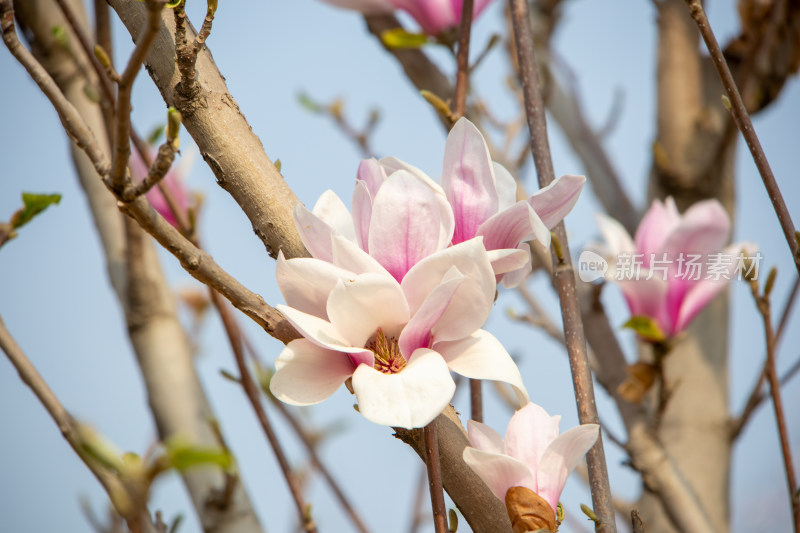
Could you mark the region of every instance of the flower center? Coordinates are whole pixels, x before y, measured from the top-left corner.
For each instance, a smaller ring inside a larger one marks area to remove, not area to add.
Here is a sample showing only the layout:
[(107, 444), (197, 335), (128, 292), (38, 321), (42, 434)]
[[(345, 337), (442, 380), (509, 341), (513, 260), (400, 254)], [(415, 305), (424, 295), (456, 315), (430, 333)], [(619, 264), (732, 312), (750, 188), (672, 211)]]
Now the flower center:
[(364, 347), (374, 352), (374, 368), (379, 371), (385, 374), (394, 374), (398, 373), (406, 366), (407, 362), (400, 351), (396, 337), (388, 337), (383, 333), (382, 328), (378, 328), (375, 337)]

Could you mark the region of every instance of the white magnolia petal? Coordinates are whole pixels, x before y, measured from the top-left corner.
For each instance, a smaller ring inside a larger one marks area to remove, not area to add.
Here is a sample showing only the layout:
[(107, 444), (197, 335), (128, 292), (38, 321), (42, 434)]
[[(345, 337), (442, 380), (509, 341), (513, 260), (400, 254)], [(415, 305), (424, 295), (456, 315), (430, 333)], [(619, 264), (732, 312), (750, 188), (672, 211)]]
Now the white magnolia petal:
[(337, 266), (355, 273), (355, 274), (370, 273), (375, 273), (390, 276), (390, 274), (373, 258), (356, 244), (340, 235), (334, 234), (331, 239), (331, 244), (332, 262)]
[(347, 238), (351, 240), (355, 241), (355, 233), (352, 216), (344, 203), (333, 191), (329, 189), (320, 196), (311, 212), (335, 230)]
[(314, 258), (330, 262), (332, 260), (331, 243), (331, 238), (335, 231), (331, 226), (319, 218), (301, 204), (299, 202), (295, 207), (293, 214), (296, 227), (303, 243), (308, 251)]
[(356, 242), (361, 248), (367, 252), (369, 251), (368, 244), (369, 227), (372, 214), (372, 196), (368, 188), (368, 184), (361, 180), (357, 180), (353, 195), (352, 208), (352, 216), (355, 232)]
[(385, 170), (375, 158), (363, 159), (357, 171), (357, 181), (363, 181), (366, 186), (371, 197), (374, 198), (380, 187), (387, 177)]
[(355, 367), (346, 354), (322, 348), (306, 339), (297, 339), (290, 342), (279, 355), (275, 363), (276, 371), (270, 382), (270, 389), (273, 395), (283, 402), (295, 405), (309, 405), (321, 402), (333, 394), (346, 379), (352, 375)]
[(416, 351), (402, 371), (395, 374), (385, 374), (365, 365), (360, 365), (353, 374), (352, 384), (358, 401), (359, 411), (364, 417), (378, 424), (396, 427), (413, 428), (423, 427), (432, 421), (449, 403), (455, 391), (455, 385), (443, 360), (436, 352), (426, 349), (421, 349)]
[(284, 305), (279, 304), (276, 307), (283, 315), (305, 338), (321, 347), (342, 352), (360, 351), (363, 347), (354, 347), (349, 344), (346, 338), (337, 331), (332, 324), (321, 318), (303, 312)]
[(498, 212), (502, 211), (514, 205), (517, 201), (517, 182), (508, 170), (499, 163), (493, 162), (493, 168), (495, 176), (498, 199)]
[(276, 276), (279, 288), (288, 306), (321, 318), (327, 318), (326, 302), (338, 279), (356, 276), (355, 274), (325, 261), (309, 258), (298, 258), (286, 260), (280, 250), (276, 266)]
[(493, 429), (487, 425), (470, 419), (467, 423), (467, 428), (469, 440), (472, 447), (484, 451), (494, 453), (503, 454), (505, 449), (503, 438)]
[(348, 342), (350, 346), (363, 347), (380, 326), (387, 336), (395, 336), (409, 320), (409, 311), (404, 295), (398, 283), (390, 277), (378, 274), (367, 273), (359, 275), (352, 279), (340, 279), (331, 293), (327, 303), (327, 313), (333, 326)]
[[(530, 246), (543, 246), (536, 243), (534, 242), (520, 244), (518, 248), (525, 254), (525, 264), (519, 268), (508, 272), (502, 275), (501, 278), (502, 283), (505, 288), (515, 288), (525, 281), (532, 269), (531, 252)], [(549, 253), (545, 257), (549, 259)]]
[(467, 279), (454, 266), (446, 277), (450, 278), (437, 286), (412, 317), (400, 335), (398, 342), (401, 352), (405, 356), (409, 356), (419, 348), (429, 348), (432, 343), (433, 330), (450, 306), (454, 296), (459, 288)]
[(327, 3), (335, 6), (347, 9), (356, 10), (366, 15), (388, 14), (394, 11), (394, 6), (387, 0), (322, 0)]
[(439, 285), (447, 272), (454, 266), (465, 276), (475, 282), (480, 289), (484, 302), (482, 306), (478, 308), (481, 312), (493, 304), (496, 287), (496, 282), (489, 259), (480, 237), (447, 248), (427, 257), (414, 266), (405, 276), (401, 284), (409, 304), (412, 316), (435, 287)]
[(518, 270), (524, 267), (530, 263), (530, 249), (526, 243), (517, 248), (490, 250), (487, 252), (495, 275), (499, 275)]
[(535, 403), (529, 403), (513, 415), (507, 427), (505, 439), (507, 454), (518, 459), (530, 467), (535, 474), (542, 457), (547, 448), (559, 435), (560, 415), (550, 416), (545, 409)]
[(509, 384), (513, 387), (520, 405), (525, 405), (529, 400), (528, 394), (523, 383), (518, 367), (501, 343), (490, 333), (484, 330), (478, 330), (469, 337), (456, 341), (436, 343), (433, 348), (442, 355), (451, 370), (468, 378), (501, 381)]
[(510, 487), (520, 486), (536, 491), (536, 485), (527, 466), (513, 458), (505, 455), (488, 452), (469, 447), (466, 447), (463, 452), (463, 459), (482, 480), (497, 498), (504, 502), (506, 493)]
[(576, 203), (586, 180), (585, 176), (565, 175), (558, 178), (548, 185), (535, 193), (529, 198), (529, 202), (549, 230), (555, 227), (572, 209)]
[(593, 446), (599, 434), (599, 426), (595, 424), (584, 424), (571, 429), (563, 433), (554, 441), (550, 445), (544, 453), (539, 464), (538, 475), (538, 494), (547, 501), (555, 510), (567, 479), (585, 453)]
[(632, 254), (636, 253), (636, 248), (633, 241), (628, 233), (620, 223), (611, 217), (598, 213), (595, 216), (598, 227), (607, 245), (608, 250), (612, 257), (609, 258), (609, 262), (614, 263), (619, 255), (624, 254)]

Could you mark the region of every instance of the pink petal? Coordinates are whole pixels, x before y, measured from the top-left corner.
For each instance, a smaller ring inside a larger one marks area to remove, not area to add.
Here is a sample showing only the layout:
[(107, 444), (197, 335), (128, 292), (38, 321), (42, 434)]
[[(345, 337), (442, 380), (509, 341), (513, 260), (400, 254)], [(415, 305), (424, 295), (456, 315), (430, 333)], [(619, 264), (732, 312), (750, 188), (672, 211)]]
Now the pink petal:
[(719, 272), (719, 278), (715, 273), (711, 279), (703, 279), (693, 284), (686, 293), (681, 303), (675, 320), (673, 324), (673, 329), (670, 333), (674, 335), (686, 329), (696, 315), (706, 307), (728, 284), (735, 277), (742, 245), (737, 243), (726, 248), (721, 253), (725, 259), (719, 263), (722, 268)]
[(528, 243), (523, 243), (518, 246), (518, 251), (524, 254), (525, 261), (524, 265), (518, 268), (501, 275), (500, 280), (505, 288), (512, 288), (516, 287), (526, 280), (532, 269), (531, 256), (530, 248)]
[(433, 329), (438, 323), (450, 305), (457, 290), (468, 279), (453, 267), (449, 279), (436, 287), (413, 316), (401, 333), (399, 340), (399, 345), (402, 355), (407, 356), (419, 348), (430, 348)]
[(439, 250), (441, 246), (437, 230), (441, 224), (441, 215), (438, 202), (434, 192), (414, 175), (402, 169), (394, 173), (386, 180), (373, 201), (369, 235), (369, 253), (400, 282), (408, 270), (421, 260)]
[(511, 248), (516, 248), (520, 242), (537, 238), (545, 247), (550, 245), (550, 232), (527, 201), (520, 201), (513, 206), (493, 216), (478, 228), (478, 235), (484, 236), (484, 244), (488, 250)]
[(595, 424), (584, 424), (566, 431), (553, 441), (544, 453), (539, 464), (538, 475), (538, 488), (537, 493), (549, 503), (555, 511), (562, 491), (568, 477), (588, 450), (593, 446), (599, 434), (599, 426)]
[(498, 454), (480, 450), (466, 446), (462, 455), (465, 462), (478, 475), (497, 498), (504, 502), (506, 493), (509, 488), (516, 486), (525, 487), (535, 491), (536, 485), (527, 466), (515, 459), (506, 455)]
[(706, 200), (694, 204), (685, 212), (677, 226), (666, 240), (663, 251), (669, 253), (671, 257), (676, 257), (681, 253), (712, 253), (720, 250), (728, 240), (730, 233), (730, 220), (726, 211), (717, 200)]
[(404, 369), (396, 374), (384, 374), (367, 365), (361, 365), (354, 371), (352, 384), (358, 401), (359, 411), (364, 417), (378, 424), (396, 427), (413, 428), (425, 426), (438, 416), (449, 403), (455, 391), (455, 385), (443, 360), (437, 353), (427, 349), (420, 349), (415, 352)]
[(475, 309), (488, 310), (491, 306), (495, 296), (496, 284), (490, 262), (480, 237), (442, 250), (422, 260), (409, 271), (401, 283), (404, 292), (412, 315), (416, 313), (422, 303), (439, 284), (450, 269), (455, 266), (460, 273), (477, 283), (483, 300), (482, 306)]
[(346, 278), (356, 276), (351, 272), (337, 267), (330, 263), (316, 259), (304, 258), (297, 258), (286, 261), (281, 250), (278, 257), (276, 268), (276, 275), (279, 288), (288, 306), (321, 318), (327, 319), (326, 303), (331, 292), (340, 278)]
[(461, 340), (446, 342), (437, 342), (433, 348), (440, 353), (451, 370), (466, 377), (474, 379), (484, 379), (504, 382), (510, 384), (514, 390), (520, 405), (528, 403), (528, 394), (525, 388), (518, 368), (499, 340), (485, 330), (478, 330), (470, 336)]
[(549, 185), (539, 190), (530, 197), (528, 201), (548, 229), (555, 227), (572, 209), (576, 203), (586, 180), (585, 176), (569, 175), (564, 175), (555, 180)]
[(418, 22), (425, 32), (431, 35), (437, 35), (444, 30), (458, 25), (460, 18), (460, 12), (456, 12), (450, 0), (390, 0), (398, 9), (402, 9), (406, 11)]
[(635, 241), (637, 250), (647, 255), (666, 251), (665, 247), (668, 237), (678, 226), (681, 219), (673, 200), (670, 196), (664, 203), (657, 199), (653, 201), (650, 208), (642, 219), (636, 232)]
[(302, 204), (298, 203), (295, 207), (293, 214), (296, 226), (305, 247), (314, 258), (329, 262), (332, 260), (331, 243), (331, 236), (334, 230), (331, 226), (323, 221), (306, 208)]
[(288, 344), (275, 361), (276, 371), (270, 382), (270, 389), (274, 396), (283, 402), (295, 405), (309, 405), (321, 402), (333, 394), (346, 379), (352, 375), (355, 367), (345, 354), (324, 349), (305, 339), (296, 339)]
[(355, 234), (352, 216), (343, 202), (332, 190), (327, 190), (320, 196), (313, 209), (312, 213), (325, 223), (348, 239), (355, 241)]
[(497, 432), (487, 425), (470, 419), (467, 423), (467, 430), (471, 446), (479, 450), (499, 454), (503, 454), (505, 448), (503, 438)]
[(331, 324), (339, 334), (345, 338), (350, 346), (362, 348), (379, 327), (389, 336), (395, 336), (409, 320), (409, 311), (404, 295), (398, 283), (389, 276), (368, 273), (359, 275), (352, 279), (339, 279), (327, 302), (327, 311)]
[(652, 318), (658, 323), (665, 335), (671, 330), (671, 325), (674, 321), (675, 317), (668, 314), (665, 303), (668, 287), (667, 282), (655, 276), (649, 280), (645, 279), (646, 274), (642, 274), (643, 279), (615, 281), (622, 291), (632, 316), (646, 316)]
[(448, 136), (446, 144), (442, 176), (442, 186), (453, 209), (456, 225), (453, 240), (455, 245), (477, 235), (478, 227), (498, 211), (499, 200), (496, 188), (493, 166), (484, 138), (474, 125), (465, 118), (461, 118), (453, 127)]
[(506, 429), (505, 446), (506, 453), (529, 466), (536, 479), (537, 473), (541, 459), (547, 448), (559, 435), (560, 416), (550, 416), (540, 405), (529, 403), (513, 415)]

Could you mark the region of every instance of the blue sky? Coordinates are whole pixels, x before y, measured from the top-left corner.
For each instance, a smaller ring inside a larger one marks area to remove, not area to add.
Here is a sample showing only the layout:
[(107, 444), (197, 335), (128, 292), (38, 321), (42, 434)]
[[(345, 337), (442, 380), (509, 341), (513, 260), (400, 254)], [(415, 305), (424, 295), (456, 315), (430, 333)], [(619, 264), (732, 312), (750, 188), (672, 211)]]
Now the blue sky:
[[(68, 147), (54, 111), (12, 57), (0, 50), (1, 94), (7, 105), (0, 123), (0, 219), (18, 208), (20, 191), (61, 192), (64, 200), (20, 232), (20, 237), (0, 250), (0, 316), (68, 409), (127, 450), (144, 452), (156, 437), (141, 379), (127, 340), (124, 321), (109, 286), (98, 241), (68, 155)], [(232, 93), (272, 159), (281, 158), (283, 174), (300, 199), (309, 206), (328, 187), (348, 200), (360, 155), (327, 119), (309, 113), (296, 101), (301, 90), (322, 102), (344, 97), (348, 116), (359, 125), (376, 106), (382, 118), (372, 141), (377, 154), (398, 156), (438, 178), (446, 132), (393, 60), (366, 31), (361, 17), (312, 0), (290, 2), (222, 3), (208, 43)], [(624, 95), (621, 116), (604, 143), (637, 205), (644, 206), (654, 128), (655, 12), (650, 3), (625, 0), (613, 3), (575, 0), (566, 4), (562, 25), (555, 40), (557, 53), (575, 72), (589, 118), (595, 125), (605, 122), (617, 90)], [(105, 501), (99, 486), (61, 438), (53, 423), (4, 358), (0, 358), (0, 515), (9, 531), (85, 530), (77, 500), (84, 494), (100, 512)], [(324, 404), (302, 411), (315, 425), (344, 425), (323, 447), (323, 455), (374, 530), (406, 531), (420, 461), (391, 435), (390, 429), (374, 425), (353, 413), (351, 396), (342, 390)], [(198, 368), (234, 452), (261, 519), (270, 532), (291, 530), (295, 519), (279, 471), (240, 389), (219, 376), (219, 369), (235, 369), (216, 317), (209, 317), (198, 340)], [(777, 532), (789, 526), (783, 474), (771, 408), (764, 406), (736, 446), (732, 476), (734, 531), (748, 531), (770, 514)], [(231, 198), (215, 185), (212, 173), (198, 160), (189, 177), (189, 185), (206, 195), (201, 231), (205, 245), (221, 265), (273, 305), (282, 301), (274, 281), (274, 265)], [(562, 349), (539, 332), (507, 322), (505, 309), (522, 307), (515, 294), (502, 294), (488, 326), (517, 356), (532, 399), (563, 418), (562, 429), (577, 423), (568, 366)], [(790, 286), (794, 268), (750, 155), (739, 146), (735, 240), (757, 241), (768, 264), (777, 264), (780, 274), (775, 292), (776, 308)], [(756, 118), (755, 125), (795, 220), (800, 220), (798, 169), (800, 165), (800, 84), (792, 80), (777, 103)], [(741, 283), (733, 287), (730, 377), (731, 406), (739, 410), (763, 358), (762, 330), (747, 289)], [(497, 50), (476, 72), (475, 87), (500, 116), (510, 117), (513, 109), (503, 83), (509, 68)], [(164, 104), (144, 73), (135, 85), (134, 122), (143, 133), (164, 120)], [(150, 507), (163, 509), (166, 517), (187, 512), (182, 531), (197, 530), (186, 495), (175, 475), (158, 484)], [(322, 483), (314, 480), (308, 493), (320, 531), (346, 531), (350, 526)], [(596, 235), (592, 214), (599, 208), (588, 189), (566, 222), (575, 251)], [(625, 456), (608, 444), (613, 488), (626, 498), (636, 497), (636, 477), (621, 464)], [(550, 129), (556, 174), (584, 172), (556, 127)], [(494, 31), (502, 31), (502, 2), (495, 2), (475, 25), (473, 47), (478, 50)], [(722, 42), (737, 30), (734, 9), (714, 1), (709, 12)], [(800, 330), (797, 316), (791, 321), (779, 356), (781, 369), (797, 359)], [(579, 518), (578, 503), (590, 501), (579, 479), (573, 478), (562, 499), (568, 511)], [(266, 360), (272, 361), (282, 347), (241, 317)], [(166, 253), (162, 263), (175, 287), (192, 286), (193, 282)], [(495, 400), (488, 401), (489, 423), (502, 432), (510, 413)], [(278, 424), (294, 465), (304, 463), (302, 451), (285, 426)], [(532, 284), (553, 317), (557, 317), (557, 304), (543, 279)], [(618, 294), (604, 291), (615, 324), (627, 319)], [(116, 27), (117, 62), (123, 62), (131, 42), (120, 25)], [(612, 405), (600, 394), (601, 417), (621, 433)], [(788, 410), (800, 400), (798, 379), (783, 390)], [(446, 72), (454, 72), (454, 62), (447, 51), (433, 49), (433, 56)], [(190, 2), (190, 15), (199, 22), (203, 5)], [(465, 395), (460, 391), (454, 400), (463, 413), (468, 411)], [(630, 358), (635, 354), (632, 337), (622, 334)], [(181, 133), (184, 153), (193, 149), (186, 131)], [(535, 177), (529, 164), (524, 178), (532, 189)], [(795, 421), (791, 428), (796, 451), (800, 428)], [(747, 513), (755, 505), (762, 513)]]

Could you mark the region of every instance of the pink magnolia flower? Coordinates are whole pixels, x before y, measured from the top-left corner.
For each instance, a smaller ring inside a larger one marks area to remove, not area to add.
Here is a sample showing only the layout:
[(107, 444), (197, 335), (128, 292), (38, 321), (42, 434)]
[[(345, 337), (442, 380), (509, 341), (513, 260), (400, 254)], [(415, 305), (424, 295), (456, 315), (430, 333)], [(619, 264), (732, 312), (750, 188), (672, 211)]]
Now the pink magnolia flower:
[[(190, 164), (190, 158), (187, 157), (181, 160), (181, 165), (177, 167), (173, 165), (161, 181), (172, 194), (181, 210), (186, 211), (190, 204), (190, 194), (182, 182)], [(177, 227), (177, 221), (165, 198), (157, 186), (153, 186), (145, 195), (154, 209), (172, 225)], [(144, 180), (149, 170), (136, 150), (132, 150), (129, 161), (129, 167), (133, 180), (137, 182)], [(151, 150), (150, 156), (153, 160), (156, 155), (155, 150)]]
[(495, 274), (508, 288), (517, 285), (530, 270), (530, 251), (522, 242), (536, 238), (548, 246), (550, 241), (550, 231), (574, 206), (585, 180), (582, 176), (563, 176), (525, 201), (516, 202), (516, 182), (507, 170), (491, 160), (484, 138), (471, 122), (463, 118), (452, 128), (446, 143), (441, 187), (418, 168), (392, 157), (364, 160), (359, 167), (352, 204), (352, 216), (341, 200), (331, 190), (324, 193), (311, 212), (302, 206), (295, 208), (295, 220), (304, 243), (313, 257), (330, 261), (330, 234), (338, 233), (353, 241), (382, 265), (399, 281), (416, 262), (441, 249), (480, 236), (489, 254)]
[[(459, 25), (463, 6), (463, 0), (325, 0), (327, 3), (345, 8), (359, 11), (367, 15), (389, 13), (397, 9), (405, 11), (413, 17), (427, 34), (435, 36), (446, 30)], [(483, 10), (487, 7), (491, 0), (474, 0), (473, 18), (477, 18)]]
[(487, 425), (472, 420), (468, 421), (468, 434), (471, 445), (463, 450), (463, 459), (501, 501), (505, 501), (506, 492), (512, 487), (518, 486), (530, 489), (548, 502), (555, 512), (566, 480), (584, 454), (594, 445), (599, 433), (599, 426), (595, 424), (584, 424), (559, 434), (560, 415), (551, 416), (541, 407), (533, 403), (529, 403), (513, 415), (507, 427), (505, 439)]
[(285, 259), (280, 254), (277, 267), (278, 283), (288, 305), (277, 307), (304, 337), (289, 343), (278, 357), (270, 388), (277, 398), (290, 404), (307, 405), (323, 401), (336, 391), (342, 383), (351, 378), (360, 413), (368, 419), (379, 424), (410, 428), (424, 426), (437, 416), (451, 400), (455, 389), (450, 370), (470, 378), (504, 381), (512, 385), (522, 404), (528, 397), (516, 365), (498, 340), (481, 328), (491, 308), (495, 289), (494, 275), (481, 239), (474, 239), (429, 255), (411, 267), (400, 282), (373, 258), (344, 236), (334, 233), (330, 240), (330, 262), (312, 258)]
[(737, 270), (742, 249), (754, 250), (754, 245), (739, 243), (724, 248), (730, 236), (731, 226), (727, 212), (717, 200), (706, 200), (693, 204), (682, 216), (670, 196), (666, 201), (655, 200), (641, 222), (633, 240), (619, 222), (605, 215), (598, 215), (597, 219), (600, 230), (608, 246), (607, 255), (612, 266), (605, 275), (621, 288), (632, 315), (650, 317), (668, 339), (686, 329), (694, 317), (726, 286)]

